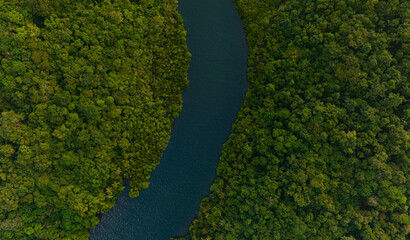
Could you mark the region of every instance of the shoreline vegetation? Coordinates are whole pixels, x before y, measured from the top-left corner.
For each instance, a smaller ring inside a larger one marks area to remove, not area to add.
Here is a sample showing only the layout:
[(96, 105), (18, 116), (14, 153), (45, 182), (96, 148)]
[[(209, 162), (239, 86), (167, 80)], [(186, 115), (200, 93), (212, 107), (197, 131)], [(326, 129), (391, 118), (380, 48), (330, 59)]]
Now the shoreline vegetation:
[(130, 197), (137, 197), (141, 188), (148, 188), (150, 173), (157, 165), (170, 137), (173, 119), (177, 117), (182, 107), (182, 90), (188, 85), (187, 74), (190, 57), (186, 44), (186, 35), (175, 0), (143, 0), (139, 1), (121, 0), (6, 0), (0, 2), (0, 217), (0, 239), (88, 239), (88, 230), (99, 222), (98, 215), (114, 206), (116, 197), (123, 191), (123, 179), (130, 179)]
[(211, 188), (211, 196), (202, 200), (198, 216), (191, 225), (189, 235), (181, 239), (205, 239), (232, 240), (249, 239), (262, 240), (285, 239), (404, 240), (410, 231), (409, 210), (409, 147), (410, 143), (408, 125), (410, 114), (409, 104), (410, 48), (410, 1), (357, 0), (308, 1), (284, 0), (234, 0), (245, 26), (249, 48), (248, 71), (249, 89), (228, 141), (224, 144), (217, 171), (218, 176)]

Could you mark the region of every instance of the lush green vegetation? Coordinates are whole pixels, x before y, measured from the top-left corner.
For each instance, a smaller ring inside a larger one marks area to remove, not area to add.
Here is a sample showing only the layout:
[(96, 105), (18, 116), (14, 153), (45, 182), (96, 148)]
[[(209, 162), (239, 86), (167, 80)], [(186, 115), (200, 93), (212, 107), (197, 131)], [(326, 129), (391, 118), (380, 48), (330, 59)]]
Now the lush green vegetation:
[(185, 33), (175, 0), (142, 0), (138, 1), (120, 0), (0, 0), (0, 219), (0, 239), (88, 239), (88, 229), (94, 227), (98, 222), (97, 214), (109, 210), (123, 189), (122, 180), (130, 177), (131, 196), (137, 196), (141, 188), (147, 187), (150, 174), (157, 164), (168, 141), (173, 119), (178, 115), (182, 105), (182, 89), (187, 86), (187, 71), (190, 55), (187, 51)]
[(410, 231), (409, 210), (409, 138), (408, 123), (410, 115), (409, 100), (410, 42), (410, 1), (388, 0), (257, 0), (236, 0), (236, 5), (244, 21), (250, 50), (248, 78), (251, 85), (230, 137), (224, 146), (217, 172), (219, 176), (211, 188), (212, 194), (201, 203), (200, 212), (190, 229), (190, 235), (186, 239), (226, 239), (230, 240), (249, 239), (261, 240), (282, 239), (325, 239), (404, 240)]

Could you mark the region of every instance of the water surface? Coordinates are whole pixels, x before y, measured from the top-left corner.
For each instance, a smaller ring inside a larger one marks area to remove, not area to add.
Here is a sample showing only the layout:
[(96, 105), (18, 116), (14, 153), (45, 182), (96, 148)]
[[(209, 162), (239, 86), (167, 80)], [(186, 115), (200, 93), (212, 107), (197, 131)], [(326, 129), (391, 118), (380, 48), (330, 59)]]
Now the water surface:
[(231, 127), (236, 117), (248, 86), (246, 75), (247, 47), (241, 21), (231, 0), (180, 0), (179, 5), (179, 11), (183, 18), (187, 34), (187, 42), (192, 58), (188, 74), (190, 85), (185, 89), (183, 97), (184, 103), (179, 117), (175, 121), (175, 125), (171, 134), (171, 139), (158, 167), (152, 173), (149, 188), (142, 190), (138, 198), (132, 199), (128, 197), (128, 187), (117, 200), (116, 205), (108, 212), (103, 214), (100, 224), (92, 230), (90, 239), (97, 240), (168, 240), (174, 236), (181, 236), (186, 234), (191, 223), (198, 211), (200, 202), (210, 192), (209, 188), (216, 176), (216, 169), (222, 145), (227, 139), (231, 131)]

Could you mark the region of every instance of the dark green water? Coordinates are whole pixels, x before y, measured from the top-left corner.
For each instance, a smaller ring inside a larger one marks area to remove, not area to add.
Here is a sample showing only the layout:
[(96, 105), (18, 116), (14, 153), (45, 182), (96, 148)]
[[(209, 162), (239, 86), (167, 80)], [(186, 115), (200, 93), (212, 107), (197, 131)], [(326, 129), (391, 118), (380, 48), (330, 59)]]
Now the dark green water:
[(127, 188), (117, 200), (117, 204), (108, 212), (103, 215), (101, 222), (96, 228), (91, 230), (91, 240), (168, 240), (173, 236), (180, 236), (186, 234), (191, 223), (198, 211), (201, 199), (209, 194), (209, 189), (216, 176), (216, 169), (222, 145), (227, 139), (231, 131), (231, 127), (236, 117), (248, 86), (246, 75), (247, 47), (241, 21), (234, 7), (232, 0), (181, 0), (179, 4), (179, 11), (183, 18), (187, 33), (189, 50), (193, 54), (188, 76), (191, 85), (183, 92), (184, 106), (179, 118), (175, 120), (175, 125), (171, 135), (171, 139), (158, 167), (152, 173), (149, 188), (142, 190), (139, 197), (135, 199), (129, 198)]

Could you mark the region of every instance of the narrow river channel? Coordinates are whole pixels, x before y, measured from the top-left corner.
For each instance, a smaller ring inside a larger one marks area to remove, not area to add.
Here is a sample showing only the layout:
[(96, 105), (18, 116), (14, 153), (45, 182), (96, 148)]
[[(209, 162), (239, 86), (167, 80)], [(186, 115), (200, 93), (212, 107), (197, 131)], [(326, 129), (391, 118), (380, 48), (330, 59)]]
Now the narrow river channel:
[(192, 59), (188, 75), (190, 85), (185, 89), (183, 97), (184, 103), (180, 116), (176, 119), (169, 144), (157, 168), (153, 171), (148, 188), (141, 191), (140, 196), (135, 199), (128, 198), (128, 187), (117, 200), (116, 205), (108, 212), (103, 214), (100, 224), (92, 230), (90, 239), (95, 240), (168, 240), (172, 237), (185, 235), (192, 221), (198, 212), (200, 201), (210, 193), (209, 188), (216, 176), (216, 169), (222, 145), (227, 139), (247, 89), (248, 85), (246, 78), (247, 47), (242, 23), (234, 7), (232, 0), (179, 0), (179, 11), (183, 18), (187, 34), (188, 47), (192, 55)]

